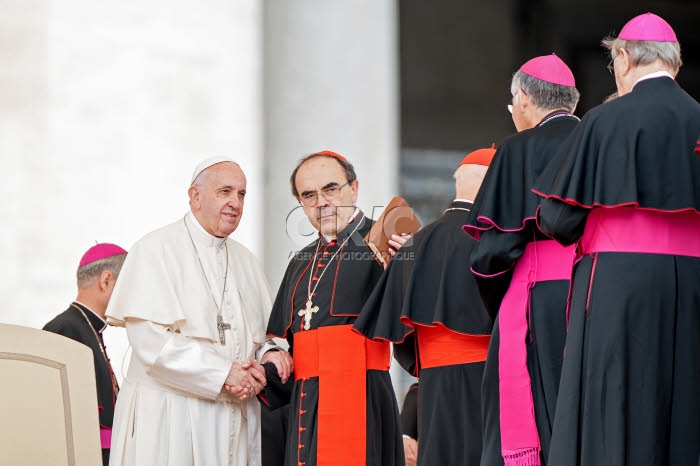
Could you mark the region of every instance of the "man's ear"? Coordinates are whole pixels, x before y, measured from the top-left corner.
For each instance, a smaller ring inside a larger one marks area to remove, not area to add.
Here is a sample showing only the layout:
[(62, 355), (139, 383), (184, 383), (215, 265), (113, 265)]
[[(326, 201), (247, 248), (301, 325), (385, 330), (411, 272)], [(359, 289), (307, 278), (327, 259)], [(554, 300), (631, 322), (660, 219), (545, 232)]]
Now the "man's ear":
[(620, 48), (618, 55), (619, 55), (618, 59), (620, 60), (619, 69), (620, 75), (623, 76), (627, 74), (630, 70), (632, 66), (631, 58), (628, 52), (624, 48)]
[(355, 204), (358, 198), (358, 194), (359, 194), (358, 190), (359, 186), (359, 182), (358, 180), (354, 180), (351, 184), (352, 189), (353, 193), (352, 196), (352, 200), (353, 204)]
[(519, 94), (519, 105), (522, 107), (523, 111), (533, 104), (532, 103), (531, 99), (528, 94), (521, 90)]
[(200, 201), (199, 197), (200, 195), (199, 190), (197, 186), (193, 185), (188, 190), (188, 194), (190, 201), (190, 205), (193, 210), (198, 210), (200, 206)]
[(101, 273), (98, 280), (99, 280), (99, 287), (101, 291), (105, 291), (109, 289), (110, 282), (115, 278), (112, 272), (108, 270), (105, 270), (101, 272)]

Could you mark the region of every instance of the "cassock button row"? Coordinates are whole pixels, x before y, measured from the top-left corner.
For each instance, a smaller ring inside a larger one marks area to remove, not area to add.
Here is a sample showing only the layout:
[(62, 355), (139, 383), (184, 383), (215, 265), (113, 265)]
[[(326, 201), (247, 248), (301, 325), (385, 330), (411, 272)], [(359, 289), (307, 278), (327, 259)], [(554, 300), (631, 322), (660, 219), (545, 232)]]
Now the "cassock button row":
[(300, 410), (300, 414), (303, 415), (306, 413), (306, 410)]
[(299, 432), (302, 432), (306, 430), (306, 429), (305, 427), (301, 427), (300, 425), (299, 430)]
[(299, 444), (298, 447), (299, 450), (303, 448), (305, 446), (301, 444)]

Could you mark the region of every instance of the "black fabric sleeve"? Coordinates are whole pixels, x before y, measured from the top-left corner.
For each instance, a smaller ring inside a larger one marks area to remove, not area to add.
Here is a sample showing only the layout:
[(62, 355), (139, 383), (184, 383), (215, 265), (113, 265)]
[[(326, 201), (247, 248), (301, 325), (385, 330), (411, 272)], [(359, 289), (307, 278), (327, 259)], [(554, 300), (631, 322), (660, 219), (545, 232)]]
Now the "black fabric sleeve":
[(290, 376), (286, 383), (282, 383), (276, 367), (271, 361), (262, 365), (264, 366), (267, 383), (265, 387), (259, 396), (270, 409), (274, 410), (283, 406), (289, 404), (294, 383), (294, 377)]
[(542, 199), (538, 213), (538, 223), (542, 232), (566, 246), (574, 243), (582, 236), (589, 210), (585, 208), (565, 203), (557, 199), (550, 198), (548, 199)]
[(494, 322), (501, 304), (501, 302), (509, 287), (513, 273), (512, 269), (502, 274), (488, 279), (475, 275), (475, 279), (482, 302), (492, 322)]
[(418, 441), (417, 411), (418, 391), (418, 384), (414, 384), (409, 389), (405, 396), (400, 415), (401, 429), (403, 435), (406, 435)]
[(475, 273), (475, 277), (482, 301), (492, 320), (495, 318), (503, 298), (509, 286), (512, 275), (512, 270), (516, 261), (523, 254), (526, 244), (534, 239), (534, 233), (528, 228), (513, 232), (504, 232), (495, 228), (483, 232), (479, 242), (472, 252), (470, 259), (471, 268)]
[(415, 331), (407, 335), (403, 342), (394, 344), (393, 347), (393, 351), (394, 359), (400, 364), (403, 369), (411, 375), (417, 377), (418, 375), (418, 356), (415, 335)]

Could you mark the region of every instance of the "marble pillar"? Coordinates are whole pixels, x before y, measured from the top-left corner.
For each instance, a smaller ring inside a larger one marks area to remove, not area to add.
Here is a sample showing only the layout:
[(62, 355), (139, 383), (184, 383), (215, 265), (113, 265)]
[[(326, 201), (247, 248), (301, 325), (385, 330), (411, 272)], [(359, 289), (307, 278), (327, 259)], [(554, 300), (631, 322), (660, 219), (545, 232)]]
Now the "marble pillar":
[(397, 6), (395, 0), (354, 0), (339, 2), (319, 0), (266, 0), (264, 10), (264, 110), (263, 114), (266, 194), (264, 214), (265, 266), (274, 290), (279, 284), (291, 254), (301, 249), (316, 237), (291, 193), (289, 178), (300, 157), (327, 148), (346, 156), (355, 166), (359, 182), (359, 206), (369, 215), (377, 218), (383, 206), (397, 193), (399, 137), (398, 132), (398, 51)]

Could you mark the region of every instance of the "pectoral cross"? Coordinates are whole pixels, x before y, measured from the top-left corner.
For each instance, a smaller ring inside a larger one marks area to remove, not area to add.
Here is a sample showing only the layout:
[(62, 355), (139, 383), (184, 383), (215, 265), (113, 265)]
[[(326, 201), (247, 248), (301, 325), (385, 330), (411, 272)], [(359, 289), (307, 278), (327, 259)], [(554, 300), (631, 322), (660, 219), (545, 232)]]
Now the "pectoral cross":
[(319, 310), (318, 306), (312, 306), (311, 298), (306, 301), (306, 308), (299, 310), (298, 315), (304, 319), (304, 329), (309, 331), (311, 322), (312, 315)]
[(219, 336), (219, 337), (221, 344), (225, 344), (225, 336), (224, 332), (225, 330), (229, 330), (231, 329), (231, 325), (229, 323), (225, 323), (222, 317), (219, 313), (217, 316), (217, 325)]

